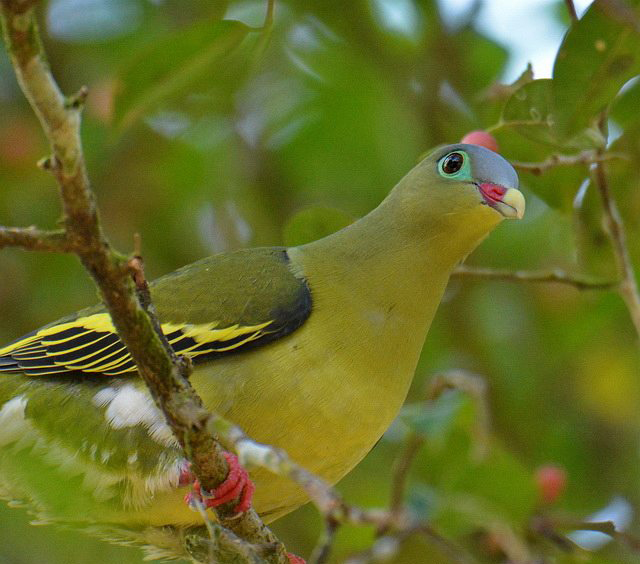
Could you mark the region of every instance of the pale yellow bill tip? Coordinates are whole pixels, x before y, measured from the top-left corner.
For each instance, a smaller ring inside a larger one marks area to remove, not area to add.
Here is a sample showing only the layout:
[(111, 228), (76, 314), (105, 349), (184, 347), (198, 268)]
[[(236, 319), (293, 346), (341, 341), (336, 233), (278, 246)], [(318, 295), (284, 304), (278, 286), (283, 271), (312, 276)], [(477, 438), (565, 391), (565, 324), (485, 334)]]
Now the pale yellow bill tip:
[(512, 188), (508, 188), (501, 200), (500, 212), (507, 218), (512, 219), (522, 219), (524, 215), (526, 204), (524, 196), (518, 189)]

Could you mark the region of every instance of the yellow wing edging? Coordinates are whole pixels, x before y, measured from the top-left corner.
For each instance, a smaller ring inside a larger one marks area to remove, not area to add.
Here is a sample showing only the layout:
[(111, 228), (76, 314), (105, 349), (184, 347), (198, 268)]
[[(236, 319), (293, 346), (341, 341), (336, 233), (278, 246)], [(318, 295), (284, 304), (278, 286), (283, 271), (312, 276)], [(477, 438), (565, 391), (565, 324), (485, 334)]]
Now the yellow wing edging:
[[(96, 339), (80, 345), (49, 352), (42, 348), (53, 345), (61, 345), (93, 332), (100, 333), (117, 334), (108, 313), (98, 313), (39, 330), (34, 334), (0, 349), (0, 356), (7, 356), (20, 353), (27, 354), (31, 351), (38, 353), (38, 358), (50, 358), (53, 364), (59, 366), (67, 366), (71, 369), (93, 371), (113, 369), (130, 358), (128, 353), (115, 359), (110, 358), (121, 351), (115, 351), (102, 358), (84, 365), (76, 364), (100, 354), (107, 346), (100, 350), (64, 363), (57, 361), (54, 357), (79, 351), (94, 344), (108, 335), (97, 335)], [(160, 325), (165, 336), (180, 331), (180, 335), (170, 340), (170, 344), (175, 345), (182, 339), (190, 338), (196, 343), (184, 349), (176, 347), (179, 353), (189, 355), (192, 350), (208, 343), (224, 343), (246, 335), (246, 338), (227, 346), (213, 348), (209, 351), (196, 351), (193, 356), (210, 352), (223, 352), (237, 348), (257, 339), (266, 333), (265, 329), (272, 324), (273, 320), (254, 325), (241, 325), (237, 324), (217, 329), (219, 322), (201, 324), (175, 323), (164, 323)], [(55, 338), (68, 329), (81, 329), (85, 331), (73, 335)], [(107, 359), (111, 359), (106, 364), (94, 366)]]

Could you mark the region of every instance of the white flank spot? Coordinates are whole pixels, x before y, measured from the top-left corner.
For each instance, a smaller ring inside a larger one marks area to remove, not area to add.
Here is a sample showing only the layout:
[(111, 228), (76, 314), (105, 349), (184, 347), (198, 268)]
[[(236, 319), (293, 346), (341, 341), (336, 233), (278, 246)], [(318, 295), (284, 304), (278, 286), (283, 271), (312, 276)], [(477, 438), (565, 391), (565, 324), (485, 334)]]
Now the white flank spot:
[(150, 395), (131, 384), (127, 384), (119, 388), (108, 387), (98, 392), (93, 399), (93, 403), (99, 407), (108, 406), (105, 413), (105, 418), (114, 429), (121, 429), (141, 425), (148, 428), (150, 436), (157, 442), (166, 446), (176, 446), (177, 442), (170, 429), (165, 423), (163, 414), (155, 405)]
[(115, 398), (118, 392), (117, 388), (108, 387), (103, 389), (96, 393), (92, 401), (98, 407), (102, 407), (106, 405)]
[(143, 392), (137, 389), (132, 385), (125, 385), (117, 391), (116, 395), (111, 400), (106, 412), (106, 416), (110, 424), (116, 429), (135, 426), (141, 424), (151, 425), (156, 422), (161, 415), (157, 409), (152, 403), (151, 398)]
[(20, 439), (26, 432), (32, 430), (31, 426), (25, 418), (25, 409), (28, 401), (23, 395), (19, 395), (6, 402), (0, 410), (0, 446), (5, 446)]

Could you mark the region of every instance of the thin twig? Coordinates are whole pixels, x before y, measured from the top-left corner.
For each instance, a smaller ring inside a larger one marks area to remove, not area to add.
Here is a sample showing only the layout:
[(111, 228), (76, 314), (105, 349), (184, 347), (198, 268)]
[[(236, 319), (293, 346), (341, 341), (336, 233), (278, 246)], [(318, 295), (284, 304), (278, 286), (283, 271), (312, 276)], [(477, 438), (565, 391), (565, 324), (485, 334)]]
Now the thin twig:
[(530, 271), (486, 268), (461, 265), (456, 268), (451, 276), (460, 277), (468, 277), (483, 278), (516, 282), (549, 283), (558, 283), (572, 286), (579, 290), (616, 290), (620, 282), (594, 279), (579, 275), (574, 275), (560, 269), (555, 269), (547, 271)]
[(569, 16), (572, 22), (574, 22), (578, 21), (578, 18), (575, 6), (573, 0), (565, 0), (565, 2)]
[(591, 522), (587, 521), (587, 522), (582, 521), (580, 522), (575, 522), (571, 528), (575, 528), (577, 530), (582, 530), (599, 532), (606, 534), (614, 539), (622, 540), (625, 544), (636, 552), (640, 552), (640, 539), (633, 535), (624, 531), (617, 530), (615, 523), (611, 521)]
[(65, 231), (61, 230), (55, 231), (43, 231), (34, 227), (18, 228), (0, 227), (0, 249), (7, 247), (17, 247), (27, 250), (54, 252), (73, 252), (74, 248), (67, 238)]
[(615, 523), (611, 521), (584, 521), (571, 518), (567, 518), (545, 515), (538, 515), (530, 522), (530, 529), (534, 532), (541, 534), (552, 540), (557, 544), (571, 549), (580, 548), (570, 539), (558, 532), (558, 529), (562, 530), (579, 531), (591, 531), (603, 533), (614, 539), (620, 540), (625, 543), (628, 547), (637, 552), (640, 552), (640, 539), (629, 533), (616, 529)]
[(327, 518), (325, 521), (325, 527), (323, 533), (320, 537), (308, 561), (308, 564), (326, 564), (331, 554), (331, 551), (335, 540), (335, 536), (341, 524), (331, 518)]
[(473, 441), (473, 458), (478, 461), (484, 459), (487, 455), (489, 450), (491, 423), (487, 382), (484, 377), (464, 370), (452, 370), (435, 375), (429, 382), (427, 389), (427, 400), (434, 400), (441, 396), (444, 391), (450, 389), (458, 390), (470, 396), (476, 405), (476, 415), (472, 429)]
[(543, 161), (530, 163), (517, 161), (511, 161), (512, 166), (518, 170), (528, 172), (536, 175), (540, 175), (549, 170), (561, 166), (589, 165), (608, 160), (622, 158), (623, 160), (627, 156), (616, 153), (606, 153), (600, 154), (595, 151), (587, 150), (575, 155), (571, 155), (553, 154)]
[(261, 62), (271, 38), (273, 27), (275, 8), (275, 0), (267, 0), (267, 7), (264, 21), (262, 26), (254, 30), (260, 32), (260, 36), (253, 54), (251, 58), (251, 65), (252, 69), (256, 69)]
[[(391, 512), (398, 513), (402, 509), (410, 469), (420, 449), (424, 443), (424, 437), (421, 436), (414, 432), (410, 432), (406, 439), (404, 447), (401, 453), (394, 462), (392, 472), (392, 484), (389, 508)], [(380, 531), (384, 533), (387, 531)]]
[(616, 260), (617, 267), (621, 280), (618, 286), (618, 290), (626, 304), (637, 332), (640, 337), (640, 297), (633, 265), (629, 254), (623, 222), (610, 189), (603, 162), (596, 163), (594, 174), (596, 182), (602, 201), (605, 226), (610, 237)]
[(272, 26), (273, 22), (275, 6), (275, 0), (267, 0), (267, 9), (265, 19), (263, 26), (263, 29), (268, 29)]
[(550, 520), (545, 516), (538, 515), (531, 519), (529, 525), (529, 529), (532, 534), (538, 535), (551, 542), (562, 551), (567, 553), (582, 550), (579, 546), (568, 537), (558, 532)]

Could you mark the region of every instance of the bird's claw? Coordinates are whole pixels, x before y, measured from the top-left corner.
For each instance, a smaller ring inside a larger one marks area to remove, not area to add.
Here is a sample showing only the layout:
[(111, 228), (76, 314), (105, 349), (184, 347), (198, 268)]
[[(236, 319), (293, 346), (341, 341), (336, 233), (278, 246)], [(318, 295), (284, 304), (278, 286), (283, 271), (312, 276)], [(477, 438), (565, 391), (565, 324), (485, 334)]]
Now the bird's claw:
[(185, 496), (185, 502), (190, 506), (195, 508), (197, 502), (202, 503), (206, 509), (219, 506), (237, 499), (238, 501), (233, 511), (237, 514), (241, 514), (250, 508), (255, 487), (247, 472), (240, 464), (236, 455), (226, 452), (222, 452), (230, 469), (226, 478), (216, 489), (211, 492), (204, 490), (199, 482), (191, 472), (190, 467), (187, 463), (180, 474), (179, 481), (180, 486), (192, 483), (192, 491)]
[(306, 561), (302, 558), (292, 553), (288, 552), (287, 554), (290, 564), (306, 564)]

